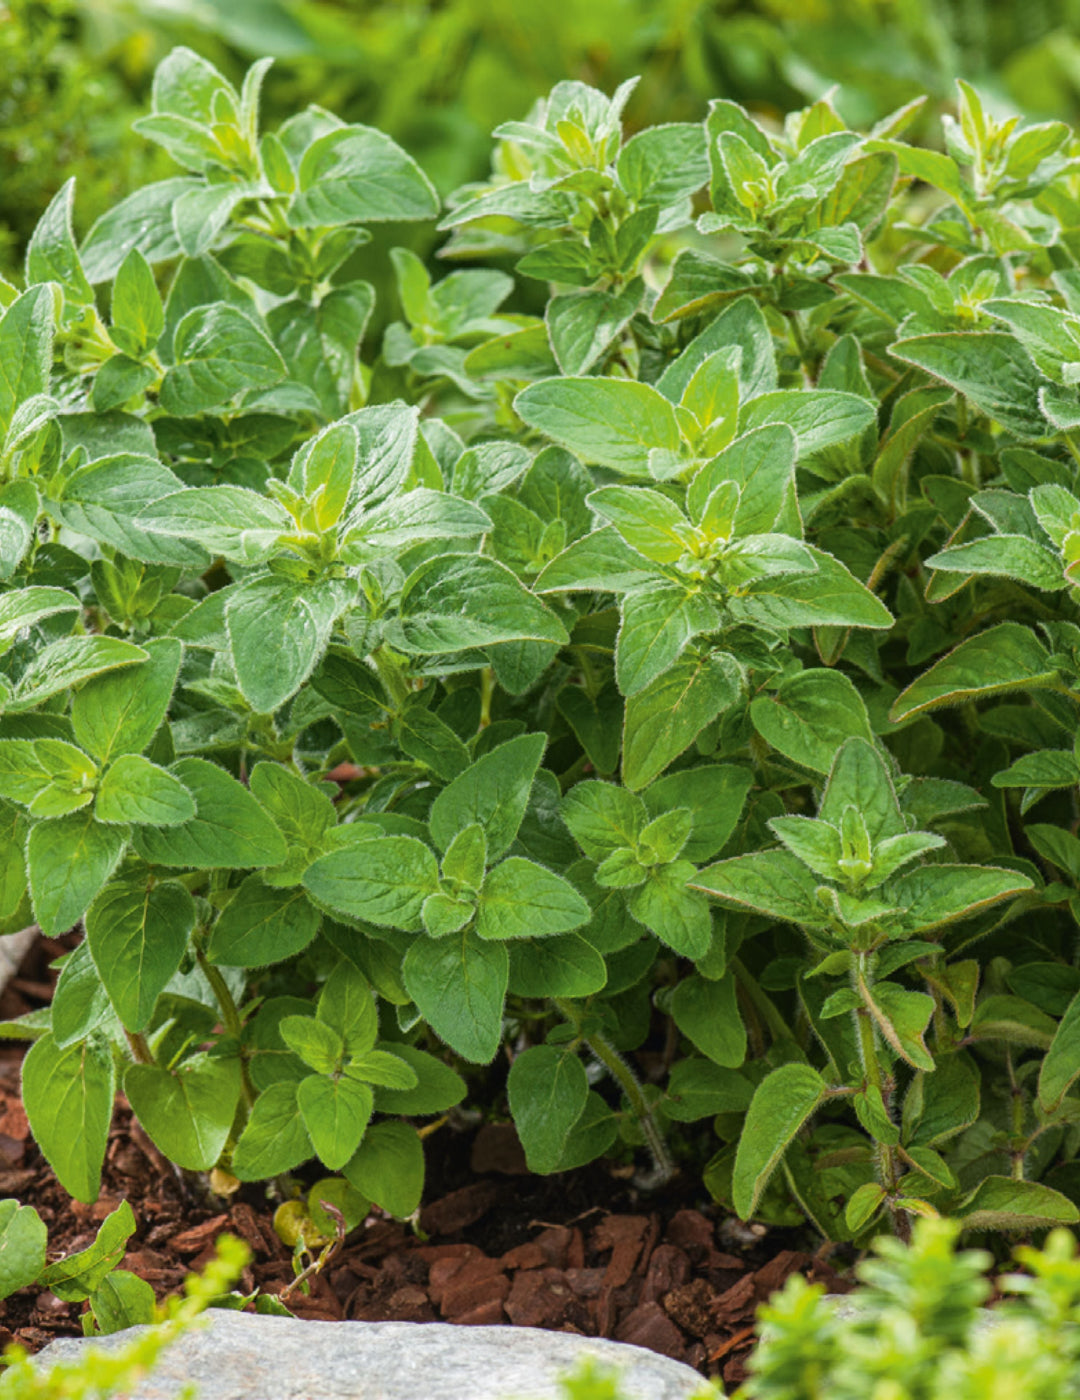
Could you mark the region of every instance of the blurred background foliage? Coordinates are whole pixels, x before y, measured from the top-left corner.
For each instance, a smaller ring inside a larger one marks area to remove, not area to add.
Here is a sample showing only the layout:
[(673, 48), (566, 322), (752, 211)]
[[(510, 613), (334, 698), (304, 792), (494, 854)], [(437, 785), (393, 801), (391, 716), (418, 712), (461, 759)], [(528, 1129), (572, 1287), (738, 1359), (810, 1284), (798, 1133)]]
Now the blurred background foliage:
[[(166, 158), (130, 131), (130, 121), (145, 108), (153, 66), (173, 44), (187, 43), (237, 79), (250, 59), (269, 53), (277, 59), (265, 91), (268, 121), (315, 101), (349, 120), (379, 126), (400, 141), (425, 167), (442, 193), (485, 174), (493, 126), (520, 115), (561, 77), (576, 77), (610, 90), (630, 74), (643, 75), (627, 114), (630, 127), (700, 117), (710, 97), (731, 96), (766, 116), (799, 107), (838, 84), (837, 106), (852, 125), (864, 125), (925, 90), (941, 105), (950, 101), (956, 75), (974, 80), (994, 107), (1074, 121), (1080, 116), (1080, 0), (565, 0), (554, 5), (528, 0), (0, 0), (0, 271), (17, 269), (26, 238), (50, 197), (69, 175), (78, 175), (76, 219), (82, 233), (99, 213), (137, 185), (176, 172)], [(936, 112), (927, 110), (924, 130), (937, 130)]]

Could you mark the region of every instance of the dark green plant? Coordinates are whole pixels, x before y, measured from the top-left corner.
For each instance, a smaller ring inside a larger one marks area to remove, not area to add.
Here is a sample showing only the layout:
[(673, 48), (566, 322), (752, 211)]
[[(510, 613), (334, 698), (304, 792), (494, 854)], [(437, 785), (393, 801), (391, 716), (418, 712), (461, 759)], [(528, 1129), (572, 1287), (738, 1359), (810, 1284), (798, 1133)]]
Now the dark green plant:
[[(421, 1200), (424, 1149), (417, 1125), (463, 1100), (463, 1068), (498, 1113), (507, 1054), (506, 1098), (532, 1168), (548, 1173), (644, 1146), (654, 1184), (685, 1162), (736, 1210), (857, 1240), (935, 1209), (975, 1230), (1076, 1221), (1076, 893), (1079, 844), (1069, 829), (1080, 770), (1062, 738), (1075, 728), (1076, 363), (1077, 144), (1067, 126), (1000, 123), (966, 84), (942, 154), (903, 142), (917, 103), (860, 136), (823, 99), (775, 129), (718, 100), (705, 121), (623, 135), (628, 98), (564, 81), (524, 119), (499, 127), (491, 178), (457, 193), (442, 221), (460, 268), (437, 280), (405, 249), (394, 253), (400, 308), (372, 365), (357, 357), (376, 294), (355, 275), (373, 224), (435, 219), (441, 204), (420, 167), (387, 135), (310, 108), (268, 131), (258, 117), (264, 61), (236, 88), (202, 58), (178, 48), (157, 69), (152, 113), (138, 123), (186, 172), (136, 191), (74, 242), (70, 184), (52, 202), (28, 246), (25, 289), (0, 287), (0, 647), (0, 921), (86, 935), (65, 959), (52, 1007), (8, 1028), (32, 1037), (22, 1087), (33, 1133), (68, 1191), (94, 1198), (117, 1088), (160, 1148), (181, 1168), (265, 1181), (317, 1160), (336, 1177), (310, 1188), (315, 1233), (333, 1236), (323, 1199), (352, 1227), (373, 1203), (407, 1217)], [(668, 1047), (644, 1084), (632, 1057), (647, 1042)], [(984, 711), (969, 702), (1030, 689)]]

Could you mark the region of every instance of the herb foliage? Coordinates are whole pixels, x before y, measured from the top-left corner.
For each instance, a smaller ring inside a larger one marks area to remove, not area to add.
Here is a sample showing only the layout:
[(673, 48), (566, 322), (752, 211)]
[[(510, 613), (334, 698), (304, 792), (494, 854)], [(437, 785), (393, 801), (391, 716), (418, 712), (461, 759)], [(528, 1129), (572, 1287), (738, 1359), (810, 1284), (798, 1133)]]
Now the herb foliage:
[[(532, 1168), (550, 1173), (643, 1145), (661, 1182), (680, 1160), (704, 1162), (708, 1189), (747, 1218), (809, 1219), (834, 1240), (941, 1211), (978, 1230), (1076, 1222), (1079, 844), (1071, 830), (1077, 782), (1080, 357), (1080, 148), (1065, 125), (998, 122), (965, 83), (941, 153), (904, 143), (917, 103), (861, 135), (824, 100), (767, 130), (730, 101), (713, 102), (707, 119), (622, 134), (628, 96), (561, 82), (525, 119), (498, 127), (492, 176), (441, 205), (422, 169), (386, 135), (310, 107), (269, 132), (258, 121), (263, 60), (236, 89), (207, 61), (178, 48), (156, 70), (152, 113), (137, 124), (184, 172), (135, 192), (75, 242), (69, 182), (41, 218), (27, 253), (26, 288), (0, 287), (0, 918), (3, 928), (84, 929), (49, 1009), (7, 1029), (33, 1038), (22, 1085), (33, 1133), (69, 1192), (94, 1199), (116, 1092), (178, 1166), (259, 1181), (320, 1161), (352, 1221), (372, 1203), (408, 1216), (423, 1191), (422, 1121), (462, 1101), (472, 1069), (512, 1055), (506, 1098)], [(358, 358), (375, 293), (344, 273), (376, 224), (440, 218), (453, 271), (438, 278), (404, 248), (394, 254), (400, 313), (369, 360)], [(658, 1075), (642, 1084), (628, 1060), (666, 1016), (672, 1029)], [(551, 291), (544, 318), (512, 309), (525, 280)]]

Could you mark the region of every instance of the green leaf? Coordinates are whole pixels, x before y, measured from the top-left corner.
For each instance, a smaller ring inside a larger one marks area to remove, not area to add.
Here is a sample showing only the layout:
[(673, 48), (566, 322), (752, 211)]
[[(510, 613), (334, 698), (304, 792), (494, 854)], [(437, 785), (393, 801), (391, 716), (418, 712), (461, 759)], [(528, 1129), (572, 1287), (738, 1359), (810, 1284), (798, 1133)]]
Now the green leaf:
[(297, 846), (317, 848), (324, 833), (337, 822), (334, 806), (327, 794), (319, 785), (306, 781), (280, 764), (262, 761), (252, 769), (249, 781), (250, 790), (275, 823), (291, 847)]
[(75, 596), (60, 588), (27, 586), (0, 595), (0, 650), (5, 651), (24, 628), (29, 628), (48, 617), (63, 613), (74, 613), (80, 610), (81, 604)]
[(903, 691), (891, 707), (890, 721), (898, 723), (921, 711), (965, 701), (973, 698), (1023, 689), (1052, 686), (1057, 678), (1049, 654), (1030, 629), (1017, 623), (1005, 622), (961, 643)]
[[(1075, 786), (1080, 780), (1080, 765), (1073, 750), (1044, 749), (1040, 751), (1021, 755), (1016, 761), (1007, 768), (993, 775), (991, 782), (995, 788), (1022, 787), (1035, 792)], [(1027, 804), (1023, 803), (1020, 811), (1026, 811)]]
[(876, 430), (876, 412), (874, 404), (860, 396), (836, 390), (785, 389), (759, 395), (744, 405), (739, 414), (739, 433), (744, 434), (769, 424), (785, 424), (795, 433), (797, 448), (797, 460), (801, 466), (829, 480), (849, 473), (851, 454), (862, 455), (858, 443)]
[(477, 907), (477, 933), (481, 939), (500, 940), (529, 937), (542, 937), (571, 931), (588, 922), (591, 916), (590, 906), (566, 879), (531, 861), (517, 856), (504, 860), (489, 873), (482, 887)]
[(71, 717), (75, 738), (102, 764), (121, 754), (139, 754), (146, 748), (165, 718), (177, 679), (183, 652), (181, 644), (169, 638), (160, 638), (146, 642), (143, 648), (149, 658), (137, 669), (125, 669), (94, 678), (82, 686), (73, 699)]
[(943, 1056), (932, 1074), (919, 1073), (915, 1075), (904, 1101), (904, 1125), (905, 1139), (924, 1145), (938, 1144), (955, 1136), (971, 1125), (978, 1118), (980, 1103), (980, 1081), (977, 1073), (959, 1056)]
[(1033, 884), (1029, 877), (1016, 871), (991, 867), (956, 865), (925, 865), (905, 872), (893, 878), (887, 887), (888, 898), (906, 911), (897, 920), (908, 936), (978, 913), (1004, 899), (1010, 898), (1032, 888)]
[(231, 1131), (241, 1093), (241, 1065), (239, 1059), (196, 1053), (170, 1071), (156, 1065), (131, 1064), (124, 1074), (124, 1091), (137, 1118), (161, 1152), (173, 1163), (189, 1171), (207, 1171), (217, 1163)]
[(640, 278), (634, 278), (620, 293), (592, 289), (557, 295), (549, 301), (545, 315), (552, 350), (562, 374), (568, 376), (585, 375), (609, 349), (638, 309), (642, 299), (643, 287)]
[(845, 1223), (853, 1235), (858, 1235), (877, 1215), (886, 1197), (885, 1189), (878, 1182), (866, 1182), (853, 1193), (845, 1208)]
[(1008, 577), (1044, 591), (1058, 591), (1068, 584), (1061, 562), (1055, 553), (1025, 536), (1004, 534), (997, 534), (951, 547), (925, 558), (926, 568), (969, 575), (992, 575)]
[(613, 528), (606, 527), (589, 534), (571, 544), (546, 566), (536, 581), (535, 587), (541, 592), (561, 592), (583, 590), (622, 592), (637, 586), (648, 586), (656, 581), (660, 572), (635, 550), (631, 549)]
[(401, 1090), (416, 1088), (418, 1077), (409, 1064), (391, 1052), (373, 1048), (362, 1055), (353, 1057), (346, 1068), (346, 1073), (352, 1078), (360, 1080), (367, 1084)]
[(286, 1046), (310, 1068), (320, 1074), (332, 1074), (341, 1068), (345, 1053), (344, 1038), (334, 1028), (312, 1016), (298, 1015), (287, 1015), (279, 1022), (278, 1030)]
[(530, 939), (512, 942), (508, 946), (510, 961), (508, 986), (512, 994), (531, 998), (554, 997), (586, 997), (603, 989), (607, 980), (607, 970), (603, 957), (585, 937), (572, 933), (535, 940)]
[(654, 451), (673, 456), (680, 451), (681, 436), (673, 405), (649, 385), (630, 380), (610, 380), (586, 377), (545, 380), (524, 389), (514, 401), (514, 409), (527, 425), (575, 454), (582, 462), (615, 468), (625, 475), (649, 479), (649, 454)]
[(67, 297), (74, 303), (92, 303), (93, 293), (82, 270), (72, 232), (72, 208), (76, 180), (73, 176), (63, 184), (38, 222), (26, 250), (26, 278), (28, 286), (46, 282), (54, 282), (60, 285)]
[(320, 916), (300, 889), (294, 888), (274, 888), (266, 885), (258, 875), (250, 875), (242, 883), (215, 923), (206, 946), (206, 954), (211, 962), (238, 967), (264, 967), (293, 957), (310, 944), (319, 928)]
[(765, 1186), (797, 1132), (827, 1097), (828, 1087), (819, 1073), (807, 1065), (790, 1063), (773, 1070), (757, 1087), (742, 1130), (736, 1155), (733, 1179), (733, 1204), (740, 1218), (747, 1220), (753, 1216)]
[(342, 1036), (350, 1056), (364, 1055), (374, 1047), (378, 1032), (378, 1017), (371, 987), (365, 978), (347, 958), (331, 971), (320, 995), (317, 1010), (317, 1019), (335, 1030)]
[(934, 1009), (934, 998), (926, 994), (904, 989), (897, 984), (884, 981), (876, 983), (870, 988), (860, 987), (862, 997), (883, 1037), (897, 1055), (914, 1068), (929, 1071), (935, 1069), (935, 1061), (926, 1046), (923, 1037)]
[(127, 1270), (113, 1270), (102, 1282), (90, 1297), (90, 1308), (98, 1334), (105, 1335), (121, 1331), (134, 1326), (151, 1325), (157, 1321), (156, 1298), (152, 1286), (140, 1276)]
[(728, 973), (718, 981), (710, 980), (696, 974), (682, 980), (676, 989), (671, 1004), (672, 1015), (680, 1031), (713, 1063), (731, 1069), (737, 1069), (746, 1060), (747, 1034), (738, 1007), (733, 973)]
[(1045, 1111), (1052, 1112), (1058, 1107), (1070, 1087), (1080, 1075), (1080, 994), (1072, 999), (1061, 1020), (1040, 1068), (1038, 1083), (1039, 1102)]
[[(12, 801), (28, 807), (49, 784), (52, 776), (42, 763), (37, 745), (32, 740), (18, 739), (0, 740), (0, 794)], [(92, 776), (93, 769), (85, 763), (81, 772), (73, 763), (69, 772), (74, 784), (80, 783), (84, 774)], [(79, 750), (72, 750), (72, 757), (79, 755)], [(64, 750), (71, 750), (65, 743)]]
[(646, 811), (641, 800), (622, 787), (612, 783), (586, 781), (575, 784), (561, 801), (560, 815), (586, 855), (595, 860), (602, 860), (613, 852), (625, 847), (634, 847), (646, 823)]
[(419, 1205), (424, 1184), (424, 1166), (423, 1145), (416, 1131), (407, 1124), (399, 1122), (380, 1122), (369, 1129), (356, 1153), (343, 1169), (344, 1175), (352, 1186), (393, 1216), (403, 1219), (412, 1215)]
[(685, 859), (698, 863), (710, 859), (724, 846), (736, 827), (753, 780), (751, 770), (733, 765), (704, 765), (671, 774), (653, 783), (641, 794), (651, 816), (657, 817), (677, 806), (689, 809), (692, 818), (690, 834), (681, 853)]
[(80, 1302), (88, 1299), (123, 1259), (127, 1243), (138, 1227), (131, 1205), (125, 1200), (103, 1220), (93, 1243), (85, 1249), (57, 1261), (43, 1271), (40, 1282), (65, 1302)]
[(911, 146), (897, 140), (880, 138), (866, 142), (864, 148), (871, 152), (886, 152), (897, 156), (901, 172), (941, 190), (963, 206), (966, 193), (956, 161), (941, 152)]
[(312, 1156), (312, 1145), (299, 1108), (296, 1082), (277, 1082), (262, 1090), (257, 1099), (234, 1151), (231, 1165), (233, 1173), (241, 1180), (261, 1181), (292, 1170)]
[(91, 228), (82, 246), (81, 257), (86, 277), (93, 285), (113, 279), (129, 251), (136, 247), (151, 264), (177, 257), (181, 251), (173, 225), (172, 210), (178, 199), (188, 192), (200, 188), (200, 182), (191, 178), (180, 177), (157, 182), (143, 187), (104, 213)]
[(0, 1200), (0, 1299), (5, 1299), (15, 1292), (36, 1282), (45, 1267), (48, 1230), (34, 1206), (22, 1206), (14, 1199)]
[[(0, 488), (0, 580), (9, 579), (28, 551), (32, 542), (40, 510), (37, 490), (31, 482), (17, 479)], [(0, 624), (0, 651), (7, 649), (3, 636), (3, 624)]]
[(404, 958), (403, 973), (406, 988), (432, 1030), (462, 1057), (475, 1063), (489, 1063), (498, 1051), (502, 1033), (502, 1017), (509, 967), (506, 944), (495, 941), (483, 941), (467, 930), (438, 940), (433, 946), (426, 938), (415, 941)]
[(345, 1166), (358, 1147), (368, 1125), (373, 1109), (373, 1092), (369, 1086), (347, 1076), (328, 1078), (316, 1074), (304, 1078), (297, 1087), (297, 1103), (316, 1154), (330, 1170), (336, 1171)]
[(676, 1062), (671, 1071), (666, 1094), (662, 1103), (665, 1116), (677, 1122), (692, 1122), (721, 1113), (741, 1113), (748, 1108), (753, 1096), (753, 1087), (749, 1079), (735, 1070), (719, 1066), (710, 1060), (692, 1056)]
[(997, 1230), (1025, 1232), (1058, 1224), (1075, 1224), (1080, 1218), (1080, 1210), (1064, 1195), (1041, 1183), (998, 1176), (988, 1176), (952, 1211), (964, 1230)]
[(117, 1023), (110, 1001), (92, 959), (88, 943), (84, 939), (65, 961), (53, 997), (49, 1018), (51, 1032), (58, 1048), (62, 1050), (84, 1040), (95, 1030), (106, 1027), (115, 1028)]
[(441, 491), (419, 487), (399, 495), (366, 513), (355, 512), (350, 518), (339, 551), (340, 559), (349, 564), (362, 563), (380, 555), (397, 553), (414, 544), (427, 540), (446, 540), (474, 536), (491, 529), (492, 522), (489, 516), (473, 503)]
[(478, 824), (485, 832), (488, 862), (498, 859), (509, 849), (523, 820), (535, 777), (546, 747), (546, 735), (526, 734), (510, 740), (485, 754), (445, 788), (435, 799), (429, 817), (432, 838), (440, 849), (447, 850), (455, 837), (468, 826)]
[(890, 354), (903, 361), (916, 365), (964, 395), (978, 409), (996, 422), (1022, 437), (1039, 438), (1047, 432), (1046, 420), (1037, 408), (1039, 388), (1043, 381), (1024, 348), (1012, 335), (995, 331), (945, 332), (902, 338), (890, 346)]
[(17, 686), (5, 706), (8, 713), (16, 713), (33, 708), (55, 695), (104, 672), (141, 663), (147, 659), (146, 651), (131, 643), (109, 636), (81, 636), (61, 639), (48, 645), (41, 650), (23, 673)]
[(112, 288), (110, 337), (125, 354), (138, 358), (157, 344), (164, 328), (164, 309), (152, 271), (144, 256), (137, 248), (131, 248), (119, 268)]
[(514, 640), (535, 640), (563, 644), (569, 639), (561, 621), (549, 608), (519, 583), (510, 570), (489, 557), (473, 555), (446, 555), (427, 561), (409, 576), (402, 591), (397, 618), (388, 619), (385, 630), (389, 644), (408, 654), (437, 655)]
[(839, 880), (843, 878), (842, 860), (845, 854), (840, 831), (827, 822), (800, 816), (771, 818), (769, 827), (787, 849), (816, 874), (826, 879)]
[(280, 864), (288, 853), (283, 836), (253, 796), (221, 767), (204, 759), (192, 757), (179, 759), (169, 770), (193, 796), (198, 814), (182, 825), (165, 829), (138, 827), (132, 832), (132, 843), (139, 854), (150, 863), (172, 867), (188, 866), (205, 869), (256, 868)]
[(713, 493), (726, 480), (739, 486), (739, 498), (733, 524), (736, 537), (770, 532), (776, 527), (794, 491), (794, 478), (797, 442), (792, 430), (786, 423), (776, 423), (744, 433), (698, 471), (687, 490), (687, 508), (695, 520), (700, 520)]
[(141, 1033), (149, 1024), (159, 996), (179, 968), (196, 922), (195, 903), (185, 888), (176, 882), (153, 883), (134, 873), (111, 881), (99, 894), (87, 912), (85, 920), (87, 941), (94, 965), (116, 1012), (128, 1030)]
[(658, 491), (643, 487), (606, 486), (590, 493), (586, 501), (592, 509), (611, 523), (631, 547), (655, 563), (668, 564), (676, 562), (688, 549), (692, 534), (691, 526), (681, 510), (667, 497)]
[(699, 872), (690, 886), (738, 908), (746, 908), (787, 922), (817, 925), (826, 923), (826, 911), (816, 898), (817, 882), (801, 861), (784, 849), (756, 852), (722, 861)]
[(603, 774), (613, 773), (618, 763), (623, 719), (623, 704), (617, 688), (610, 680), (592, 695), (580, 686), (569, 684), (560, 691), (556, 701), (558, 711), (570, 726), (597, 771)]
[(999, 994), (985, 997), (979, 1002), (969, 1028), (969, 1036), (974, 1041), (1001, 1041), (1024, 1048), (1032, 1047), (1042, 1050), (1049, 1049), (1057, 1028), (1053, 1018), (1022, 998)]
[(414, 160), (384, 133), (364, 125), (341, 126), (317, 138), (305, 151), (298, 172), (298, 188), (289, 208), (289, 222), (293, 228), (333, 227), (344, 224), (426, 219), (437, 217), (441, 205), (434, 187)]
[(109, 823), (135, 823), (157, 827), (179, 826), (192, 820), (196, 813), (195, 801), (190, 791), (171, 773), (137, 754), (124, 754), (111, 763), (101, 779), (94, 802), (94, 814), (98, 821)]
[(717, 629), (721, 620), (720, 612), (708, 599), (677, 584), (654, 582), (648, 589), (634, 590), (624, 596), (621, 607), (622, 620), (616, 648), (616, 676), (619, 688), (626, 697), (631, 698), (639, 694), (673, 667), (694, 636)]
[(89, 1203), (97, 1199), (112, 1112), (115, 1087), (115, 1074), (111, 1047), (92, 1038), (61, 1051), (49, 1033), (34, 1042), (22, 1065), (22, 1099), (34, 1138), (63, 1188), (78, 1200)]
[(439, 889), (438, 865), (430, 849), (419, 840), (406, 836), (382, 836), (329, 853), (315, 861), (304, 873), (303, 884), (318, 900), (343, 913), (381, 926), (417, 930), (421, 927), (420, 911), (425, 899)]
[(333, 287), (315, 306), (304, 300), (294, 299), (278, 304), (267, 314), (267, 323), (276, 344), (285, 358), (292, 382), (307, 389), (305, 408), (311, 408), (310, 394), (314, 395), (326, 419), (348, 412), (357, 375), (357, 353), (374, 304), (375, 290), (366, 282), (356, 281)]
[(17, 408), (31, 398), (48, 392), (52, 353), (53, 319), (53, 291), (48, 285), (31, 288), (15, 298), (0, 317), (0, 441), (4, 438), (12, 424)]
[[(230, 594), (224, 613), (231, 654), (240, 689), (257, 714), (270, 714), (295, 694), (317, 664), (328, 645), (335, 618), (348, 601), (348, 589), (328, 581), (316, 589), (271, 575), (246, 581)], [(266, 639), (273, 634), (276, 645), (268, 648)]]
[(421, 702), (407, 705), (395, 728), (395, 736), (402, 749), (412, 757), (431, 769), (437, 776), (447, 781), (453, 780), (468, 767), (470, 759), (469, 751), (455, 732)]
[(737, 700), (742, 682), (742, 674), (737, 664), (726, 653), (718, 652), (708, 656), (683, 657), (661, 676), (627, 702), (624, 721), (622, 778), (626, 786), (634, 792), (643, 789), (692, 743), (702, 729)]
[(413, 1088), (393, 1088), (378, 1086), (375, 1091), (375, 1108), (381, 1113), (421, 1116), (442, 1112), (460, 1102), (467, 1092), (465, 1082), (450, 1067), (426, 1052), (405, 1043), (394, 1043), (392, 1052), (415, 1072), (417, 1083)]
[(160, 405), (171, 415), (186, 416), (204, 412), (230, 400), (243, 390), (265, 388), (284, 378), (287, 369), (279, 353), (257, 322), (235, 307), (223, 302), (191, 309), (182, 319), (174, 332), (172, 348), (173, 363), (164, 376), (159, 396)]
[(124, 451), (100, 457), (50, 485), (49, 514), (71, 529), (113, 547), (132, 560), (191, 568), (206, 568), (209, 562), (206, 551), (198, 544), (166, 533), (155, 533), (136, 518), (147, 503), (180, 490), (181, 480), (155, 459), (140, 452)]
[(122, 829), (97, 823), (87, 809), (52, 821), (39, 822), (31, 829), (27, 843), (27, 864), (35, 917), (45, 936), (53, 937), (70, 929), (84, 913), (118, 864), (126, 842), (126, 832)]
[(815, 667), (785, 679), (769, 698), (759, 697), (751, 703), (750, 714), (757, 732), (775, 749), (795, 762), (820, 773), (828, 773), (838, 747), (848, 738), (858, 736), (871, 741), (872, 733), (865, 705), (852, 682), (841, 672)]
[(751, 585), (741, 604), (748, 617), (760, 625), (783, 629), (798, 626), (834, 626), (882, 629), (893, 626), (893, 618), (884, 604), (837, 559), (813, 547), (802, 546), (816, 567), (814, 572), (768, 576)]
[(818, 812), (819, 818), (842, 829), (846, 807), (852, 807), (861, 815), (873, 844), (906, 834), (908, 828), (900, 809), (888, 770), (879, 752), (871, 742), (856, 736), (845, 741), (836, 755)]
[(543, 1045), (527, 1049), (516, 1056), (511, 1066), (507, 1084), (511, 1113), (531, 1170), (544, 1174), (558, 1170), (569, 1134), (585, 1109), (589, 1086), (584, 1066), (574, 1050)]
[(679, 955), (692, 959), (702, 958), (708, 952), (712, 939), (712, 921), (708, 903), (702, 896), (686, 888), (686, 881), (697, 874), (695, 867), (688, 860), (676, 860), (668, 864), (654, 867), (643, 884), (632, 891), (628, 903), (629, 912)]
[(700, 123), (680, 122), (662, 124), (637, 133), (622, 146), (617, 162), (619, 184), (636, 204), (667, 206), (695, 193), (710, 180), (705, 134)]

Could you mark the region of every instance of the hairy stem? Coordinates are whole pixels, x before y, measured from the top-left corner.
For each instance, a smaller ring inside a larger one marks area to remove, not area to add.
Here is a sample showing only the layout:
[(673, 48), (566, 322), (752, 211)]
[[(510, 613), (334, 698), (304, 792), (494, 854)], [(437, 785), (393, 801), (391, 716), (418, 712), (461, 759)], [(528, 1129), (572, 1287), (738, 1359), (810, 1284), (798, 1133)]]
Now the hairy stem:
[(140, 1032), (125, 1031), (126, 1038), (133, 1057), (136, 1063), (151, 1065), (156, 1063), (155, 1059), (144, 1034)]
[(676, 1170), (662, 1135), (636, 1076), (628, 1063), (603, 1036), (595, 1034), (585, 1037), (585, 1044), (621, 1087), (640, 1125), (653, 1162), (653, 1172), (650, 1179), (650, 1185), (659, 1186), (671, 1179)]
[[(243, 1031), (243, 1025), (238, 1008), (226, 981), (219, 968), (210, 962), (200, 948), (196, 954), (198, 964), (209, 982), (219, 1006), (223, 1025), (227, 1033), (239, 1041)], [(241, 1070), (242, 1098), (234, 1131), (238, 1136), (257, 1096), (249, 1076), (247, 1061), (241, 1051), (240, 1058)]]

